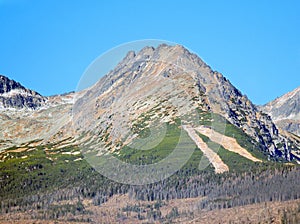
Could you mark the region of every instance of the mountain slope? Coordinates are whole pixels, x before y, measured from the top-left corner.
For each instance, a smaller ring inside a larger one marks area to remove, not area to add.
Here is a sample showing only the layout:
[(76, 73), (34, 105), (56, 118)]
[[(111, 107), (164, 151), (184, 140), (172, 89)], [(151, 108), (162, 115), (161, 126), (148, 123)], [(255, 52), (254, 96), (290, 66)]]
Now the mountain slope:
[(25, 145), (34, 145), (36, 146), (51, 142), (53, 143), (61, 141), (70, 137), (73, 133), (73, 129), (71, 124), (73, 99), (75, 94), (72, 93), (47, 97), (42, 96), (36, 92), (28, 89), (24, 87), (19, 83), (4, 76), (0, 76), (0, 151), (13, 147), (21, 147)]
[(288, 131), (297, 135), (300, 136), (300, 87), (299, 87), (294, 90), (268, 103), (262, 107), (262, 110), (269, 114), (277, 125), (282, 129)]

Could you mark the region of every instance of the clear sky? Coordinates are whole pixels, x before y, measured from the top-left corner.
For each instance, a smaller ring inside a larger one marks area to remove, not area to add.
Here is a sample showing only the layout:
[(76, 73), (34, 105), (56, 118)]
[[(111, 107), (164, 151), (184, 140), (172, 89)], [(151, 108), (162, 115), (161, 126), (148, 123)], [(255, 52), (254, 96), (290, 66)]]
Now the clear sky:
[(235, 1), (227, 0), (184, 0), (180, 1), (172, 0), (121, 0), (117, 1), (111, 0), (96, 1), (90, 0), (83, 1), (49, 0), (0, 0), (0, 74), (3, 74), (44, 95), (51, 95), (75, 90), (81, 76), (90, 63), (101, 54), (118, 45), (131, 41), (143, 39), (162, 39), (182, 44), (197, 54), (214, 69), (220, 72), (255, 103), (263, 104), (295, 88), (300, 86), (300, 1), (255, 0), (239, 0)]

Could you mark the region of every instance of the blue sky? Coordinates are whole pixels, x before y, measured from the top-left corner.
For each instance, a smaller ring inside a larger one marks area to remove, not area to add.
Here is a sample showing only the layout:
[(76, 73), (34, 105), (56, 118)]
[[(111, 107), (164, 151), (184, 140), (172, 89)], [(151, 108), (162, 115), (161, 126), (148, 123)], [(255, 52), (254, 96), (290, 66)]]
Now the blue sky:
[(252, 0), (227, 1), (167, 0), (163, 1), (119, 0), (88, 1), (44, 0), (0, 0), (0, 73), (18, 81), (27, 87), (35, 90), (44, 95), (51, 95), (75, 90), (81, 76), (90, 63), (101, 54), (118, 45), (131, 41), (143, 39), (162, 39), (182, 44), (197, 54), (214, 69), (220, 72), (255, 103), (263, 104), (299, 86), (300, 85), (300, 1)]

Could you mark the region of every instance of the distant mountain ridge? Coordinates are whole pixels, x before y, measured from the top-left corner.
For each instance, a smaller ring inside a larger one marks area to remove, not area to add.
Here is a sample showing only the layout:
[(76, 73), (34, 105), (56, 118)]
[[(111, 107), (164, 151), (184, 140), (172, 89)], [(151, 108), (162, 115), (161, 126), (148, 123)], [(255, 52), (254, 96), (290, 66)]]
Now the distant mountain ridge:
[(36, 109), (41, 106), (46, 102), (47, 98), (32, 90), (26, 88), (19, 83), (6, 77), (7, 76), (0, 75), (0, 108), (15, 108), (19, 109), (23, 108)]
[(280, 97), (272, 101), (261, 107), (263, 111), (264, 111), (270, 115), (278, 127), (282, 128), (284, 130), (288, 131), (297, 135), (300, 136), (300, 86), (292, 91), (287, 93)]

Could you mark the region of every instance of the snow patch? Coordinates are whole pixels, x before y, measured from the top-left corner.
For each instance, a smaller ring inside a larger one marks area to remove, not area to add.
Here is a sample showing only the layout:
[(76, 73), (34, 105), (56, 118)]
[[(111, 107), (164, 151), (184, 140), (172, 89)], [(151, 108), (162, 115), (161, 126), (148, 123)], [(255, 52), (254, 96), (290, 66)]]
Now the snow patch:
[(23, 89), (12, 89), (12, 90), (6, 93), (4, 93), (0, 94), (0, 96), (5, 97), (11, 97), (17, 95), (27, 96), (31, 96), (33, 95), (29, 93)]

